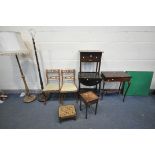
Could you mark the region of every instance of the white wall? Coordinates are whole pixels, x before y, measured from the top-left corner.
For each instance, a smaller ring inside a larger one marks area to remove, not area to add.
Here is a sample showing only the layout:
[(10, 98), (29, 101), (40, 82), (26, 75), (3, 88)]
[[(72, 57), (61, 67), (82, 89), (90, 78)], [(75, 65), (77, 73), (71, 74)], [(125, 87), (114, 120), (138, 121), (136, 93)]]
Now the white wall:
[[(45, 83), (44, 69), (49, 68), (75, 68), (78, 73), (79, 69), (79, 50), (87, 49), (94, 50), (103, 50), (104, 52), (102, 60), (101, 70), (108, 71), (128, 71), (126, 70), (135, 71), (155, 71), (155, 27), (20, 27), (0, 27), (0, 31), (21, 31), (23, 38), (30, 49), (32, 54), (31, 56), (26, 58), (20, 57), (20, 60), (30, 89), (36, 89), (40, 88), (37, 71), (36, 65), (31, 38), (28, 31), (32, 28), (36, 30), (36, 43), (38, 51), (40, 55), (42, 73), (44, 77), (44, 81)], [(20, 81), (20, 76), (16, 62), (15, 57), (1, 56), (0, 59), (0, 89), (23, 89), (23, 84), (21, 80)], [(154, 75), (151, 87), (153, 89), (155, 89), (155, 77)]]

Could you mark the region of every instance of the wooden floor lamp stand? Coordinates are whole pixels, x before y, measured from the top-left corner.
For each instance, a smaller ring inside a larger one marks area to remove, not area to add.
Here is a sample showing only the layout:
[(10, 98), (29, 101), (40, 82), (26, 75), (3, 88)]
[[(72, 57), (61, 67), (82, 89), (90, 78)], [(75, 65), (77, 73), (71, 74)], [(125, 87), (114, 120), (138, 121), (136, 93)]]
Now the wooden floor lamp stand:
[(16, 56), (15, 54), (16, 58), (19, 68), (21, 75), (21, 77), (23, 80), (25, 88), (25, 93), (24, 100), (22, 100), (26, 103), (29, 103), (34, 101), (36, 98), (36, 96), (34, 95), (30, 95), (29, 89), (26, 82), (25, 77), (22, 70), (19, 60), (17, 54)]

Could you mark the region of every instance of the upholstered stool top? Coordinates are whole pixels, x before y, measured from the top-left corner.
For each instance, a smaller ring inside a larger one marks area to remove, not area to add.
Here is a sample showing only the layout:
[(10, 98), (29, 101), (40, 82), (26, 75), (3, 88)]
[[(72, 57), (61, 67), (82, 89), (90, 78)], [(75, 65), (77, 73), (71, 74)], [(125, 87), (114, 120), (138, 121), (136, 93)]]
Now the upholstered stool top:
[(75, 106), (73, 105), (63, 105), (59, 106), (59, 117), (60, 119), (64, 119), (69, 118), (76, 117), (76, 113)]
[(99, 98), (94, 92), (90, 91), (83, 93), (80, 94), (80, 95), (84, 102), (86, 103), (90, 103), (98, 100)]

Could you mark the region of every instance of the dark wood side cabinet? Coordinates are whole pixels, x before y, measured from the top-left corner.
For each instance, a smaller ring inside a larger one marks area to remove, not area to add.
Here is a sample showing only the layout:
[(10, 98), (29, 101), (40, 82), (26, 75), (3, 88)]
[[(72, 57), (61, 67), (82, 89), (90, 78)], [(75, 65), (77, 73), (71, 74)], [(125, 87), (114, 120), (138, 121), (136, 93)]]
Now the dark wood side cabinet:
[(105, 72), (101, 72), (101, 74), (103, 81), (103, 85), (102, 98), (104, 93), (104, 88), (105, 82), (120, 82), (120, 85), (118, 91), (119, 89), (119, 93), (120, 93), (122, 89), (121, 89), (125, 82), (129, 83), (128, 84), (128, 86), (124, 94), (123, 98), (123, 102), (124, 102), (126, 95), (127, 92), (130, 86), (131, 82), (130, 82), (132, 77), (131, 76), (126, 73), (128, 72), (118, 71), (109, 71)]
[[(102, 78), (100, 72), (101, 61), (102, 55), (103, 52), (101, 51), (79, 51), (80, 53), (80, 71), (78, 75), (79, 83), (79, 91), (83, 90), (81, 88), (81, 84), (85, 86), (96, 86), (96, 90), (100, 90), (98, 92), (100, 93), (101, 84)], [(94, 63), (96, 64), (95, 71), (91, 72), (85, 72), (83, 69), (83, 63)]]

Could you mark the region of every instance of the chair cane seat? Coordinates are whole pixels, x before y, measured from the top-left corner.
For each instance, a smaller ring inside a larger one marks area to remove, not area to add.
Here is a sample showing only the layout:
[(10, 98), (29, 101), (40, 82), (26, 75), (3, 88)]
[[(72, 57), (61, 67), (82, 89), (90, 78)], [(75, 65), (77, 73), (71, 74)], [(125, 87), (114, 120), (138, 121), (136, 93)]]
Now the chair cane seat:
[(77, 88), (75, 84), (73, 83), (64, 83), (62, 86), (61, 90), (59, 91), (62, 92), (77, 92)]
[(47, 84), (43, 90), (44, 92), (53, 91), (59, 91), (59, 84), (57, 83), (51, 83)]

